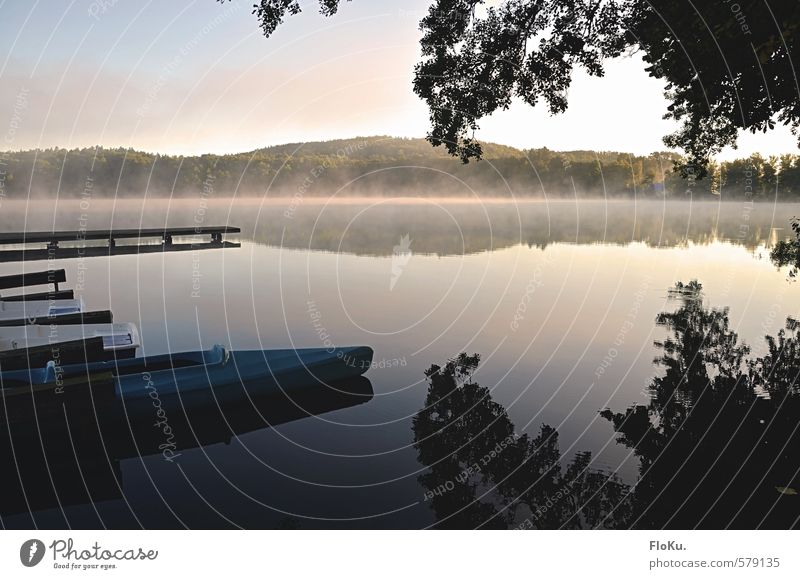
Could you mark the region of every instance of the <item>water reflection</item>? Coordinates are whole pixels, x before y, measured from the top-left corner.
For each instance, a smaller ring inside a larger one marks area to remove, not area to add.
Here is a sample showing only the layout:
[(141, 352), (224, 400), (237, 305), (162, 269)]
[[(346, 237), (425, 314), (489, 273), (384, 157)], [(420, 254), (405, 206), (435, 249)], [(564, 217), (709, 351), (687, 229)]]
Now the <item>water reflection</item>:
[[(0, 432), (0, 465), (6, 475), (0, 495), (0, 515), (23, 514), (31, 517), (27, 526), (36, 520), (35, 512), (47, 509), (60, 509), (74, 505), (93, 505), (106, 500), (124, 500), (127, 489), (120, 470), (121, 461), (129, 458), (159, 455), (166, 461), (175, 461), (183, 451), (220, 443), (228, 444), (237, 437), (247, 433), (366, 403), (374, 397), (371, 383), (363, 377), (326, 386), (322, 385), (297, 393), (248, 399), (244, 394), (237, 402), (221, 403), (209, 392), (206, 400), (194, 399), (192, 406), (183, 406), (176, 397), (163, 397), (156, 406), (151, 401), (138, 407), (121, 405), (113, 395), (113, 384), (108, 376), (87, 387), (65, 388), (65, 392), (71, 392), (69, 400), (55, 403), (37, 397), (35, 404), (30, 396), (13, 402), (4, 397), (0, 401), (0, 415), (6, 418)], [(62, 520), (54, 525), (69, 527), (72, 523), (62, 509)], [(98, 519), (88, 524), (92, 528), (103, 526), (103, 518), (98, 514)]]
[(655, 362), (666, 370), (650, 382), (650, 403), (632, 407), (621, 413), (602, 411), (619, 434), (619, 442), (630, 448), (638, 458), (640, 475), (633, 495), (635, 513), (630, 526), (652, 528), (791, 528), (798, 524), (800, 505), (796, 496), (800, 458), (798, 454), (800, 406), (797, 394), (797, 381), (800, 368), (800, 335), (795, 321), (790, 318), (777, 337), (767, 337), (768, 353), (746, 361), (749, 350), (731, 329), (727, 310), (710, 309), (703, 305), (702, 286), (696, 282), (680, 287), (680, 306), (673, 312), (661, 314), (656, 321), (670, 333), (659, 345), (663, 353)]
[(796, 205), (757, 205), (749, 209), (744, 217), (742, 204), (703, 202), (558, 201), (549, 203), (457, 204), (394, 204), (377, 200), (371, 205), (309, 206), (297, 211), (290, 220), (282, 218), (273, 207), (261, 207), (261, 214), (244, 218), (242, 230), (256, 242), (270, 246), (375, 256), (392, 256), (392, 249), (404, 235), (410, 236), (414, 253), (437, 255), (463, 255), (521, 245), (543, 249), (555, 243), (626, 245), (632, 243), (642, 243), (649, 247), (682, 247), (691, 243), (704, 245), (720, 240), (743, 246), (751, 250), (773, 243), (787, 234), (789, 224), (785, 216), (798, 209)]
[[(460, 255), (500, 249), (521, 244), (544, 248), (553, 243), (604, 244), (643, 243), (651, 247), (675, 247), (723, 240), (752, 249), (771, 244), (789, 235), (788, 216), (800, 213), (798, 204), (756, 204), (680, 201), (561, 200), (550, 202), (465, 202), (425, 199), (397, 202), (390, 197), (358, 200), (335, 199), (330, 202), (311, 199), (298, 200), (265, 198), (203, 200), (203, 224), (226, 224), (242, 227), (242, 239), (273, 247), (390, 257), (399, 239), (409, 235), (414, 253), (438, 255)], [(198, 203), (196, 199), (145, 199), (139, 200), (93, 201), (91, 228), (194, 227)], [(28, 230), (76, 229), (83, 213), (78, 199), (59, 199), (55, 214), (50, 202), (5, 202), (0, 217), (0, 230), (13, 231), (24, 221)]]
[(650, 401), (617, 413), (605, 408), (600, 414), (613, 424), (619, 443), (629, 448), (639, 461), (639, 480), (630, 488), (612, 474), (593, 467), (591, 453), (579, 452), (564, 465), (556, 430), (544, 424), (536, 438), (518, 434), (504, 407), (492, 400), (491, 391), (472, 380), (480, 357), (462, 354), (442, 367), (434, 365), (426, 373), (429, 386), (424, 408), (413, 418), (414, 441), (421, 462), (430, 469), (419, 479), (439, 527), (462, 528), (794, 528), (800, 519), (799, 477), (800, 411), (797, 382), (800, 371), (800, 325), (790, 318), (776, 337), (768, 337), (765, 355), (749, 359), (750, 350), (730, 327), (728, 310), (705, 307), (701, 283), (676, 284), (671, 294), (679, 307), (656, 317), (669, 336), (656, 344), (661, 353), (655, 362), (663, 370), (649, 383)]
[(792, 218), (791, 223), (791, 229), (794, 235), (794, 238), (779, 240), (775, 245), (771, 251), (770, 256), (774, 264), (778, 267), (790, 266), (788, 274), (790, 278), (796, 278), (800, 272), (800, 221), (796, 218)]
[(442, 367), (434, 365), (426, 373), (429, 385), (425, 406), (413, 419), (414, 439), (420, 462), (431, 469), (418, 480), (426, 488), (425, 497), (436, 516), (436, 528), (556, 528), (613, 527), (622, 525), (628, 516), (625, 506), (628, 488), (614, 475), (591, 468), (591, 453), (580, 452), (562, 469), (557, 430), (544, 424), (536, 437), (515, 434), (515, 427), (503, 406), (493, 401), (490, 391), (476, 383), (471, 376), (479, 361), (479, 356), (462, 354)]

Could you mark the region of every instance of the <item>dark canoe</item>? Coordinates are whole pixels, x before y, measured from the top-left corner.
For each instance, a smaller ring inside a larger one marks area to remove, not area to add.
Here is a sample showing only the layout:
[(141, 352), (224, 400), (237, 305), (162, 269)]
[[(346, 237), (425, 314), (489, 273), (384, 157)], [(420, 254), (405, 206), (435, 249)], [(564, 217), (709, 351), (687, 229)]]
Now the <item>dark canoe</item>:
[(124, 400), (152, 399), (179, 394), (183, 396), (193, 393), (211, 390), (220, 397), (232, 396), (238, 399), (243, 395), (235, 386), (243, 386), (249, 395), (257, 396), (334, 382), (360, 376), (372, 365), (373, 350), (366, 346), (328, 348), (228, 351), (223, 346), (215, 346), (209, 350), (152, 356), (104, 362), (60, 366), (50, 363), (46, 367), (27, 370), (3, 372), (0, 376), (3, 388), (51, 384), (64, 380), (109, 373), (113, 374), (115, 396)]

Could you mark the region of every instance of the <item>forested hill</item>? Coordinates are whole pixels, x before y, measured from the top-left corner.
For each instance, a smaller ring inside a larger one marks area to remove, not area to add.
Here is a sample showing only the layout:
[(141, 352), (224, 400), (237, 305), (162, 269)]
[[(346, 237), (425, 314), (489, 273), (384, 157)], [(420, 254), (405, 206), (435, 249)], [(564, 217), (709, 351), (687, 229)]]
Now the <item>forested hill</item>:
[(271, 196), (390, 195), (430, 196), (603, 197), (707, 197), (720, 193), (727, 198), (775, 199), (800, 199), (800, 157), (791, 155), (767, 159), (757, 156), (712, 167), (712, 177), (694, 182), (681, 179), (671, 171), (676, 154), (663, 152), (641, 157), (624, 153), (585, 151), (557, 152), (546, 149), (523, 150), (485, 142), (483, 161), (464, 164), (424, 140), (383, 137), (367, 137), (333, 141), (286, 144), (238, 154), (180, 157), (120, 149), (50, 149), (0, 153), (0, 198), (21, 199), (29, 197), (70, 196), (122, 197), (213, 195)]

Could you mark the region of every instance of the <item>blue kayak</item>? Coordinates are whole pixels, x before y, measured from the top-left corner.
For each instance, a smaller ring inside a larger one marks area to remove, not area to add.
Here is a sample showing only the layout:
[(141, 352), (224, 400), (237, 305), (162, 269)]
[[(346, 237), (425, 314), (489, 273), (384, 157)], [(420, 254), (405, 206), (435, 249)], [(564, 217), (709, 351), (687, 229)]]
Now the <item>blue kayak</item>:
[(226, 386), (244, 386), (249, 394), (261, 395), (333, 382), (362, 375), (371, 367), (373, 350), (366, 346), (298, 349), (227, 351), (224, 347), (217, 345), (208, 350), (60, 366), (50, 362), (47, 367), (1, 372), (0, 383), (4, 389), (29, 385), (57, 385), (64, 380), (108, 373), (113, 375), (116, 397), (128, 400), (148, 397), (152, 398), (214, 389), (215, 394), (224, 394)]

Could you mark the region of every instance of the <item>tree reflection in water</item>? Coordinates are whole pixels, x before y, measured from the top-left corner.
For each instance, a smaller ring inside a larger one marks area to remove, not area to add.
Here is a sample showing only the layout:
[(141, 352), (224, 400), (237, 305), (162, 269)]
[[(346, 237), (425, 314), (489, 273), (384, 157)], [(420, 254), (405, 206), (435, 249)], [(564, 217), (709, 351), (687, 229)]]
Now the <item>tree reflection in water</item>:
[(787, 240), (781, 240), (776, 243), (770, 253), (771, 261), (778, 267), (789, 266), (788, 273), (789, 278), (793, 279), (797, 278), (800, 271), (800, 221), (796, 218), (792, 218), (790, 225), (795, 238)]
[(652, 528), (786, 528), (796, 526), (800, 510), (795, 492), (800, 464), (798, 424), (799, 411), (797, 393), (798, 361), (798, 325), (790, 318), (777, 337), (767, 337), (768, 353), (745, 362), (749, 349), (739, 343), (737, 334), (729, 329), (728, 311), (705, 308), (701, 284), (694, 282), (675, 286), (681, 305), (675, 312), (658, 315), (657, 323), (666, 328), (670, 336), (660, 345), (664, 354), (655, 361), (667, 370), (650, 383), (651, 398), (648, 405), (637, 405), (622, 413), (603, 412), (620, 435), (619, 441), (633, 450), (640, 461), (640, 474), (634, 495), (634, 516), (630, 526)]
[(462, 354), (442, 367), (434, 365), (426, 372), (429, 388), (424, 408), (413, 419), (414, 438), (420, 461), (431, 468), (420, 479), (437, 520), (437, 528), (504, 528), (515, 526), (534, 528), (551, 528), (614, 527), (628, 516), (625, 506), (628, 488), (613, 475), (589, 468), (591, 453), (578, 453), (564, 470), (561, 465), (557, 430), (545, 425), (536, 437), (515, 434), (515, 428), (503, 406), (493, 401), (489, 390), (473, 381), (472, 373), (479, 363), (479, 356)]
[(728, 310), (708, 308), (703, 303), (702, 287), (697, 281), (676, 285), (670, 293), (680, 303), (676, 311), (659, 314), (655, 322), (669, 333), (664, 341), (655, 343), (662, 352), (654, 362), (664, 370), (649, 383), (650, 401), (618, 413), (605, 408), (600, 414), (612, 423), (619, 440), (639, 459), (639, 478), (631, 488), (613, 474), (592, 468), (590, 452), (579, 452), (563, 467), (556, 430), (544, 424), (536, 438), (517, 434), (507, 412), (472, 377), (480, 356), (462, 354), (442, 367), (434, 365), (426, 372), (429, 388), (424, 408), (414, 417), (413, 432), (419, 459), (430, 470), (419, 478), (440, 528), (789, 528), (797, 526), (800, 509), (798, 471), (800, 467), (800, 409), (797, 380), (800, 369), (800, 325), (790, 318), (776, 337), (768, 336), (765, 355), (747, 360), (750, 351), (730, 328)]

